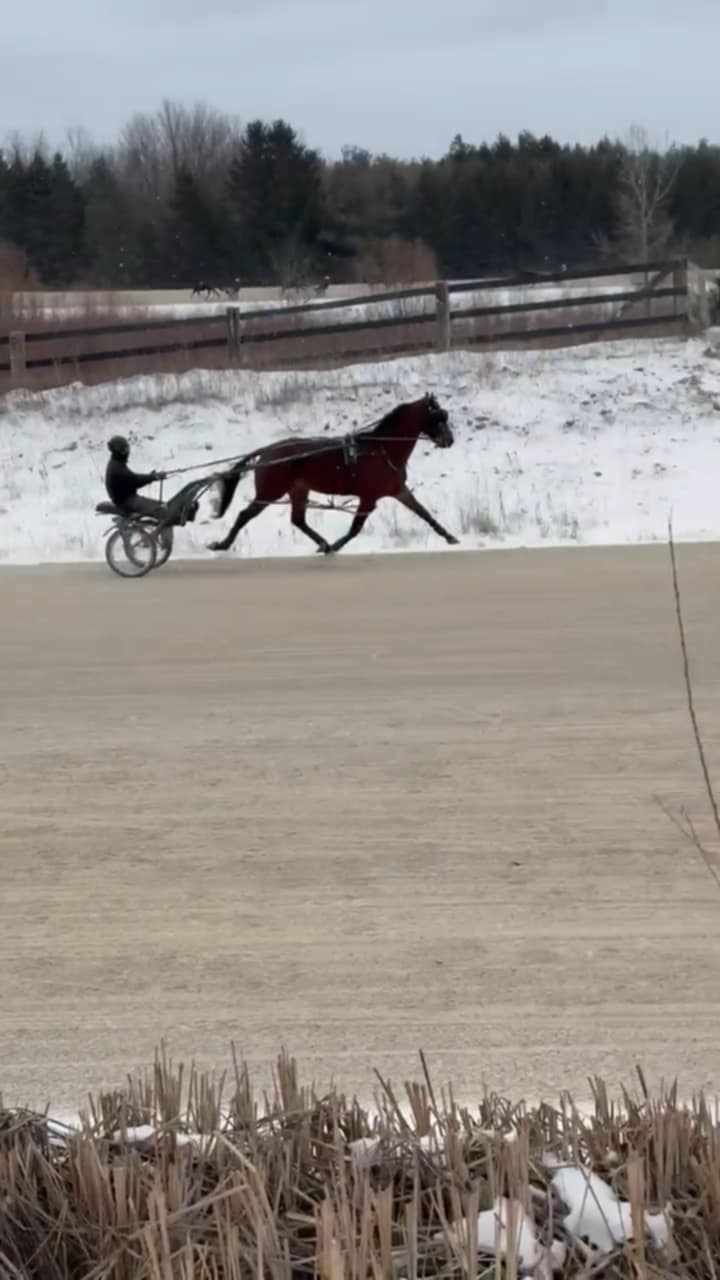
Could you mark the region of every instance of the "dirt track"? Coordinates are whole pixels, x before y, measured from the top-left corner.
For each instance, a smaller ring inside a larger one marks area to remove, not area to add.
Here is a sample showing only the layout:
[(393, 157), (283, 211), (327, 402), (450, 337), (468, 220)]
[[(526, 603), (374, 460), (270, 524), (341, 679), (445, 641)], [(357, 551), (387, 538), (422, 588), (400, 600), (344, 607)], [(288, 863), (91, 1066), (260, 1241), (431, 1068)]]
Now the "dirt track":
[[(625, 1078), (640, 1060), (653, 1078), (681, 1073), (683, 1085), (720, 1084), (716, 1020), (720, 982), (720, 890), (652, 798), (690, 807), (701, 831), (710, 831), (685, 709), (665, 548), (545, 552), (176, 564), (142, 582), (122, 583), (100, 566), (0, 572), (0, 827), (3, 885), (0, 943), (0, 1087), (7, 1101), (75, 1105), (88, 1087), (119, 1083), (128, 1067), (146, 1062), (163, 1034), (176, 1054), (225, 1064), (230, 1040), (264, 1068), (284, 1041), (322, 1084), (333, 1074), (350, 1086), (371, 1087), (373, 1064), (400, 1080), (416, 1069), (416, 1049), (424, 1046), (439, 1082), (451, 1076), (462, 1093), (490, 1085), (535, 1094), (580, 1087), (592, 1071)], [(718, 547), (682, 547), (679, 553), (698, 700), (710, 753), (720, 776)]]

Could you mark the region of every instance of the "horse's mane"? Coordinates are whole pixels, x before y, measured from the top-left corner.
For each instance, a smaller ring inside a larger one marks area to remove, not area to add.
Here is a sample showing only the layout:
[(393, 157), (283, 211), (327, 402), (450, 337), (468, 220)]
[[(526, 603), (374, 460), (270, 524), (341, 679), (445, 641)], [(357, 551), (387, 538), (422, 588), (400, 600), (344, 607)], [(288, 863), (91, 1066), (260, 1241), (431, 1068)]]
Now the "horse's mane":
[(401, 416), (403, 416), (409, 406), (405, 403), (396, 406), (386, 414), (377, 422), (371, 426), (361, 430), (356, 433), (359, 438), (384, 434), (387, 428), (394, 428)]

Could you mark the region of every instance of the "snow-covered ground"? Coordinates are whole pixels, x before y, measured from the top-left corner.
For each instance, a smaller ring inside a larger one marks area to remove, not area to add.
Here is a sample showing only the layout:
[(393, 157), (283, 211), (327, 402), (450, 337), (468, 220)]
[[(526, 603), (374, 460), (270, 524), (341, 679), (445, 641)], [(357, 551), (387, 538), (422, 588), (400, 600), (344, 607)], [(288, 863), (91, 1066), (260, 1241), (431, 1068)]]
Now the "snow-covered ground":
[[(94, 387), (75, 385), (47, 393), (12, 393), (0, 400), (0, 562), (19, 563), (100, 559), (107, 519), (94, 515), (94, 505), (102, 496), (107, 437), (122, 432), (133, 440), (132, 464), (141, 470), (187, 466), (245, 452), (283, 436), (346, 432), (369, 423), (398, 404), (432, 389), (450, 413), (457, 440), (451, 451), (437, 451), (422, 441), (410, 463), (410, 484), (426, 506), (470, 548), (642, 542), (665, 538), (670, 512), (678, 539), (699, 540), (720, 538), (717, 471), (720, 460), (720, 330), (692, 340), (662, 339), (602, 344), (562, 351), (479, 354), (459, 352), (316, 372), (276, 373), (205, 371), (129, 379)], [(385, 500), (348, 552), (445, 549), (445, 544), (399, 504)], [(232, 555), (313, 554), (313, 546), (291, 527), (286, 506), (266, 511), (239, 536)], [(250, 475), (241, 484), (231, 511), (222, 521), (210, 521), (208, 511), (177, 534), (177, 555), (206, 556), (205, 543), (221, 534), (253, 489)], [(348, 527), (348, 514), (314, 511), (310, 521), (329, 538)], [(169, 482), (166, 493), (180, 486), (185, 477)]]

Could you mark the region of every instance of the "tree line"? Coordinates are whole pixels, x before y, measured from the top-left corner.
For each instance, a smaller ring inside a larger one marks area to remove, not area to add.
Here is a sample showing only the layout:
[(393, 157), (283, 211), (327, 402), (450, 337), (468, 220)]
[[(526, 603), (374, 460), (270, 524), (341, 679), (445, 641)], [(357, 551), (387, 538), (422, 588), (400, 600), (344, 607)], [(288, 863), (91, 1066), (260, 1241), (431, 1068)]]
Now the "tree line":
[(441, 159), (404, 160), (347, 146), (338, 160), (327, 161), (284, 120), (240, 122), (203, 104), (190, 108), (166, 101), (157, 113), (135, 115), (112, 147), (97, 147), (83, 132), (70, 133), (66, 147), (52, 155), (41, 141), (30, 147), (17, 138), (0, 152), (0, 289), (35, 284), (105, 288), (190, 288), (197, 283), (294, 284), (320, 279), (394, 282), (522, 270), (547, 270), (644, 259), (672, 251), (687, 252), (706, 267), (720, 265), (720, 148), (707, 142), (660, 151), (652, 148), (642, 130), (634, 128), (623, 141), (606, 138), (591, 146), (567, 145), (528, 133), (475, 145), (457, 135)]

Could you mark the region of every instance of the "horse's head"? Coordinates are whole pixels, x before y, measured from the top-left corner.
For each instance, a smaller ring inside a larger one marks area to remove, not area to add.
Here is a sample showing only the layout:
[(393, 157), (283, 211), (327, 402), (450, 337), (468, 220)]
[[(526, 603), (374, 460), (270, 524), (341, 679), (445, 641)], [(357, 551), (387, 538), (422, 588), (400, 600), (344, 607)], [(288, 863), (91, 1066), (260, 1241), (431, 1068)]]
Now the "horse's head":
[(449, 423), (449, 415), (439, 404), (434, 394), (427, 393), (420, 403), (421, 412), (425, 415), (421, 431), (425, 435), (438, 447), (448, 449), (454, 442), (454, 436)]

